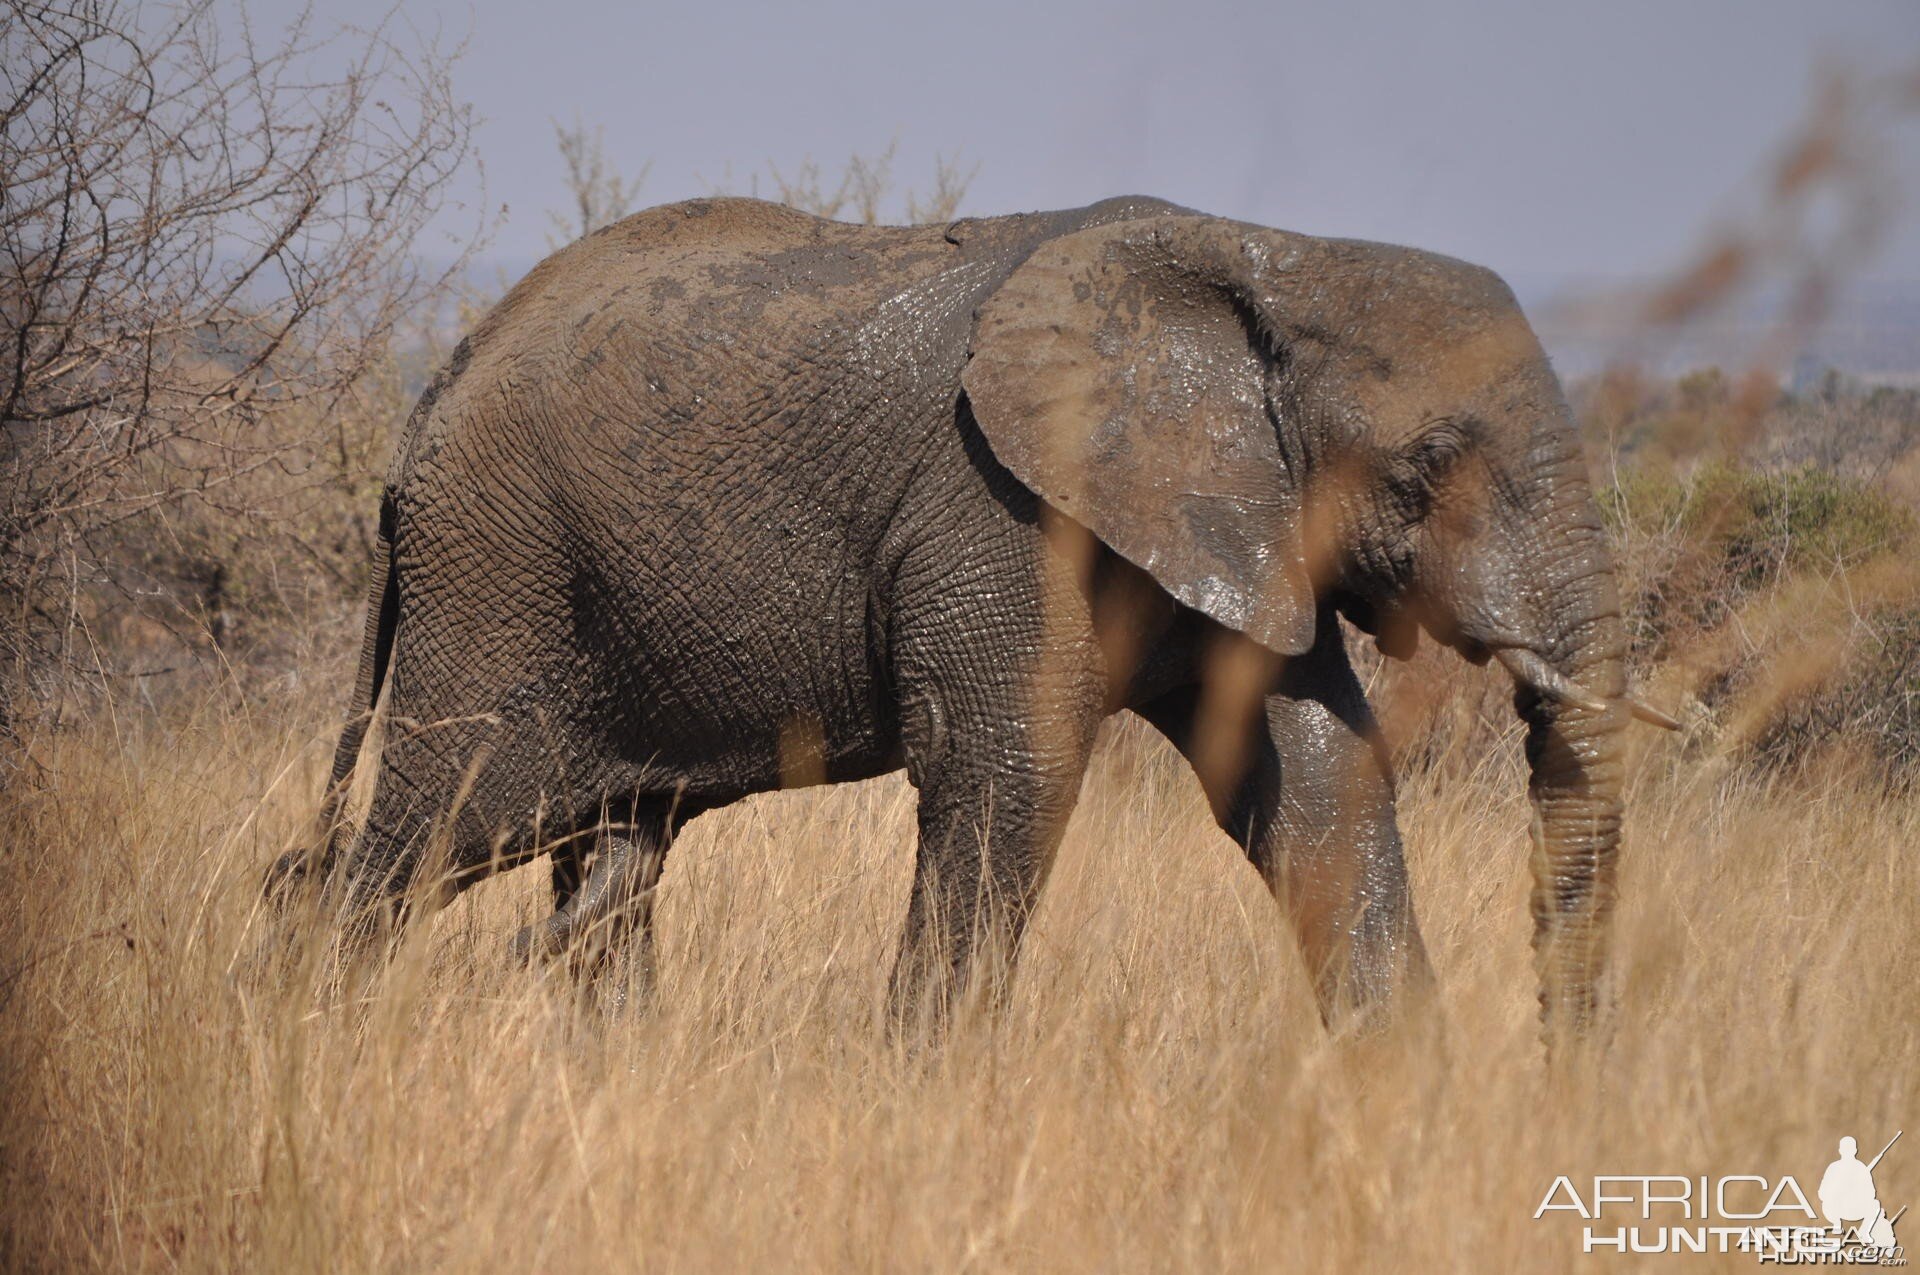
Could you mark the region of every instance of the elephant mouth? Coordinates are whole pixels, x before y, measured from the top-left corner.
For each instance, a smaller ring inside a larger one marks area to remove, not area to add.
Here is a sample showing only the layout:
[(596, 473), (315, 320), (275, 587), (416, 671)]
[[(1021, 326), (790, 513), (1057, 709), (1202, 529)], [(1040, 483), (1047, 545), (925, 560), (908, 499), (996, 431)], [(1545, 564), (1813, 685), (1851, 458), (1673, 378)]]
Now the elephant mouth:
[[(1417, 652), (1421, 629), (1477, 667), (1496, 659), (1518, 687), (1545, 699), (1597, 711), (1607, 708), (1604, 698), (1586, 690), (1553, 667), (1539, 652), (1522, 642), (1472, 636), (1457, 625), (1436, 618), (1431, 609), (1402, 602), (1385, 602), (1341, 591), (1332, 597), (1337, 610), (1354, 626), (1372, 637), (1381, 656), (1398, 661), (1411, 660)], [(1633, 719), (1671, 731), (1681, 730), (1681, 722), (1630, 694), (1624, 697)]]
[(1418, 652), (1420, 619), (1408, 608), (1374, 599), (1355, 592), (1336, 591), (1330, 599), (1338, 612), (1356, 628), (1372, 637), (1376, 648), (1387, 658), (1404, 661), (1412, 658)]
[[(1531, 645), (1517, 640), (1474, 637), (1454, 628), (1433, 635), (1477, 667), (1496, 660), (1512, 680), (1517, 690), (1529, 693), (1543, 702), (1568, 705), (1591, 712), (1605, 712), (1610, 706), (1609, 698), (1588, 689), (1553, 665), (1551, 661)], [(1619, 697), (1634, 720), (1672, 732), (1684, 729), (1681, 722), (1630, 692)], [(1391, 654), (1385, 641), (1375, 636), (1383, 654)], [(1389, 617), (1386, 623), (1390, 632), (1397, 621)], [(1422, 623), (1433, 633), (1433, 625)]]
[(1331, 599), (1337, 610), (1358, 629), (1373, 638), (1375, 647), (1383, 657), (1403, 662), (1411, 660), (1418, 652), (1421, 632), (1476, 666), (1486, 665), (1502, 644), (1469, 635), (1460, 625), (1437, 613), (1434, 608), (1411, 598), (1380, 599), (1340, 590)]

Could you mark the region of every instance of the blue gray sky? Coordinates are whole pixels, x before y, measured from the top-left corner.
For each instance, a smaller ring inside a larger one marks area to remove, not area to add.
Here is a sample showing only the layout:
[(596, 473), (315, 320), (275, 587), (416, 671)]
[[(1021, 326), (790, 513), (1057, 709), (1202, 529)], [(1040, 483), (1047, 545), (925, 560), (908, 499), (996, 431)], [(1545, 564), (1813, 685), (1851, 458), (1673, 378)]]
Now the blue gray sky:
[[(1920, 62), (1920, 4), (1913, 0), (1503, 0), (1479, 4), (1090, 0), (947, 0), (943, 3), (576, 3), (569, 0), (399, 0), (402, 21), (469, 42), (456, 85), (478, 108), (488, 204), (508, 208), (487, 256), (510, 268), (544, 255), (562, 185), (552, 121), (604, 125), (608, 155), (628, 173), (651, 163), (642, 205), (707, 193), (729, 178), (736, 192), (770, 162), (790, 170), (809, 155), (827, 165), (898, 142), (900, 182), (924, 185), (936, 151), (979, 167), (963, 211), (980, 214), (1076, 204), (1115, 193), (1152, 193), (1216, 213), (1293, 229), (1409, 243), (1481, 261), (1520, 281), (1641, 277), (1674, 268), (1719, 219), (1738, 214), (1761, 180), (1765, 163), (1804, 112), (1820, 66), (1870, 70)], [(1920, 218), (1908, 213), (1869, 273), (1887, 280), (1920, 281)], [(1920, 181), (1920, 109), (1886, 162)], [(375, 21), (391, 0), (332, 0), (321, 20)], [(295, 0), (255, 0), (255, 16), (271, 21), (292, 12)]]

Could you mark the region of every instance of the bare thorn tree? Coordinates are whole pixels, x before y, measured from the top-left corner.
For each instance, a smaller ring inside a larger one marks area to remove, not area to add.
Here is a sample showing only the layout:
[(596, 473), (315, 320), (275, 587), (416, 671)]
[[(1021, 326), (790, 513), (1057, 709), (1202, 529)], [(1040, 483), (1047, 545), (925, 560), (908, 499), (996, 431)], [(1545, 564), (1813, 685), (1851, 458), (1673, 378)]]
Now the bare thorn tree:
[(625, 179), (605, 156), (604, 130), (598, 126), (591, 130), (578, 121), (570, 128), (554, 122), (558, 148), (566, 170), (565, 181), (571, 205), (570, 215), (548, 214), (557, 233), (549, 236), (550, 244), (556, 248), (614, 222), (633, 211), (634, 201), (652, 165), (646, 163), (632, 179)]
[(396, 324), (435, 298), (465, 262), (428, 270), (413, 251), (416, 237), (446, 203), (448, 184), (469, 151), (471, 119), (449, 84), (451, 57), (435, 47), (402, 47), (391, 29), (318, 35), (307, 13), (268, 42), (242, 17), (223, 37), (214, 0), (131, 6), (111, 0), (0, 0), (0, 520), (0, 652), (15, 680), (70, 647), (74, 591), (99, 575), (114, 532), (144, 513), (206, 499), (250, 474), (284, 464), (298, 432), (317, 429), (385, 355)]
[[(885, 208), (893, 190), (893, 166), (897, 151), (897, 141), (872, 158), (853, 153), (832, 185), (821, 166), (809, 157), (788, 175), (772, 164), (768, 166), (778, 201), (821, 217), (848, 220), (870, 225), (892, 220)], [(956, 160), (936, 155), (933, 191), (923, 199), (911, 189), (904, 193), (904, 217), (908, 223), (923, 224), (951, 221), (977, 172), (977, 167), (963, 171)]]
[(905, 197), (908, 222), (918, 224), (946, 223), (955, 217), (978, 171), (978, 163), (962, 172), (957, 159), (936, 153), (933, 188), (924, 199), (911, 189)]

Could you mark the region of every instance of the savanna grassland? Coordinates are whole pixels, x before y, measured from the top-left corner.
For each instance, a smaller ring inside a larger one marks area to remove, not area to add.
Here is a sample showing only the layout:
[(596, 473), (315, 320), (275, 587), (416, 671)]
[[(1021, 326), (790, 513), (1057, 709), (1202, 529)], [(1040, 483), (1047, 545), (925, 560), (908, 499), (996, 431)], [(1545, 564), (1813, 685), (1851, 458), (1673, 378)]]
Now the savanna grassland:
[[(310, 834), (351, 680), (384, 455), (427, 375), (484, 306), (469, 268), (491, 215), (456, 194), (474, 160), (474, 111), (452, 87), (457, 47), (392, 15), (371, 29), (234, 24), (220, 0), (0, 0), (0, 780), (0, 1271), (780, 1271), (1549, 1270), (1635, 1267), (1634, 1257), (1583, 1257), (1578, 1216), (1533, 1216), (1556, 1179), (1617, 1175), (1795, 1175), (1810, 1193), (1843, 1134), (1867, 1152), (1915, 1125), (1874, 1176), (1890, 1209), (1920, 1200), (1920, 392), (1830, 381), (1791, 395), (1769, 377), (1603, 378), (1572, 388), (1619, 567), (1638, 687), (1685, 729), (1634, 734), (1608, 1022), (1582, 1047), (1544, 1056), (1531, 969), (1525, 772), (1503, 677), (1428, 649), (1403, 666), (1357, 651), (1395, 757), (1414, 899), (1439, 978), (1432, 998), (1368, 1035), (1325, 1030), (1280, 913), (1168, 746), (1130, 717), (1108, 724), (1003, 1013), (964, 1010), (938, 1049), (884, 1031), (880, 1007), (909, 883), (914, 795), (903, 778), (758, 798), (696, 820), (674, 848), (659, 889), (660, 976), (650, 999), (624, 1007), (508, 961), (508, 938), (547, 907), (539, 865), (485, 882), (421, 925), (368, 980), (325, 978), (314, 925), (273, 925), (259, 899), (265, 865)], [(1803, 326), (1885, 231), (1876, 131), (1913, 114), (1916, 80), (1832, 81), (1768, 167), (1760, 212), (1714, 230), (1702, 258), (1646, 303), (1649, 354), (1755, 280), (1783, 293)], [(938, 222), (955, 215), (971, 170), (939, 158), (921, 197), (894, 198), (891, 148), (832, 172), (768, 169), (767, 193), (827, 217)], [(629, 212), (639, 191), (584, 123), (557, 127), (570, 240)], [(1679, 1270), (1750, 1268), (1739, 1254), (1641, 1259)]]
[[(1920, 580), (1912, 552), (1920, 411), (1910, 396), (1845, 392), (1777, 399), (1755, 419), (1719, 377), (1670, 385), (1609, 380), (1579, 394), (1621, 559), (1641, 683), (1687, 730), (1636, 733), (1613, 977), (1615, 1012), (1603, 1043), (1548, 1067), (1539, 1038), (1528, 940), (1525, 777), (1499, 677), (1429, 651), (1407, 666), (1364, 667), (1401, 763), (1401, 811), (1418, 910), (1440, 979), (1432, 1005), (1370, 1036), (1329, 1035), (1267, 889), (1210, 821), (1197, 785), (1172, 751), (1131, 718), (1108, 725), (1004, 1015), (964, 1014), (943, 1049), (901, 1048), (877, 1013), (908, 883), (914, 798), (903, 778), (755, 799), (696, 821), (674, 848), (660, 891), (660, 984), (646, 1007), (611, 1010), (506, 959), (508, 936), (540, 912), (547, 876), (536, 866), (479, 886), (415, 931), (384, 973), (350, 993), (307, 972), (262, 979), (261, 872), (311, 821), (346, 688), (352, 606), (273, 672), (233, 665), (169, 695), (127, 683), (20, 722), (0, 825), (0, 1266), (10, 1270), (890, 1270), (1587, 1269), (1636, 1259), (1581, 1256), (1577, 1216), (1532, 1216), (1557, 1174), (1794, 1174), (1811, 1191), (1842, 1133), (1873, 1149), (1920, 1116), (1920, 798), (1912, 784), (1920, 748)], [(1920, 1153), (1901, 1144), (1876, 1174), (1892, 1209), (1920, 1197)], [(1752, 1256), (1643, 1258), (1683, 1269), (1747, 1269)]]

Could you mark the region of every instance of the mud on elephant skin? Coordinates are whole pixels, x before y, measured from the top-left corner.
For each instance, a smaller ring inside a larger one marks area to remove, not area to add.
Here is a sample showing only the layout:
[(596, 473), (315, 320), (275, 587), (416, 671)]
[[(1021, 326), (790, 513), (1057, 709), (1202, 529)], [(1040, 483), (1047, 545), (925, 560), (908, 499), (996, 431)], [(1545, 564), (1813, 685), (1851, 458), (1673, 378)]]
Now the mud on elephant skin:
[[(1220, 825), (1242, 845), (1290, 914), (1326, 1017), (1381, 1003), (1427, 976), (1378, 731), (1340, 642), (1340, 614), (1404, 656), (1424, 631), (1476, 661), (1497, 657), (1513, 676), (1533, 771), (1536, 942), (1548, 1023), (1577, 1026), (1597, 1007), (1619, 839), (1626, 685), (1612, 571), (1562, 390), (1510, 292), (1491, 272), (1413, 249), (1289, 234), (1130, 197), (1079, 209), (904, 228), (844, 226), (750, 199), (703, 200), (644, 211), (560, 251), (533, 270), (461, 344), (407, 421), (386, 482), (367, 633), (349, 724), (338, 743), (322, 861), (361, 915), (392, 915), (428, 861), (451, 863), (456, 887), (554, 846), (555, 915), (520, 938), (522, 951), (553, 956), (605, 935), (645, 941), (649, 894), (676, 827), (695, 814), (765, 789), (907, 771), (919, 794), (917, 868), (892, 992), (897, 1013), (941, 1012), (965, 986), (983, 938), (1013, 951), (1045, 880), (1101, 717), (1130, 708), (1162, 730), (1194, 764)], [(334, 831), (338, 793), (359, 764), (376, 767), (370, 813), (355, 832)], [(376, 757), (361, 758), (365, 724), (384, 691), (391, 724)]]

